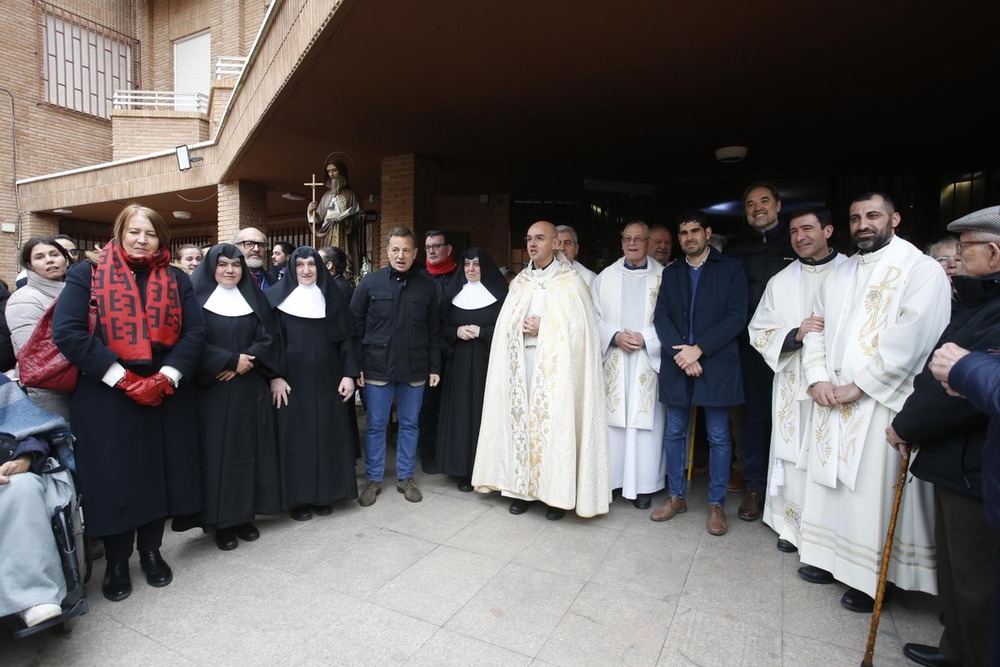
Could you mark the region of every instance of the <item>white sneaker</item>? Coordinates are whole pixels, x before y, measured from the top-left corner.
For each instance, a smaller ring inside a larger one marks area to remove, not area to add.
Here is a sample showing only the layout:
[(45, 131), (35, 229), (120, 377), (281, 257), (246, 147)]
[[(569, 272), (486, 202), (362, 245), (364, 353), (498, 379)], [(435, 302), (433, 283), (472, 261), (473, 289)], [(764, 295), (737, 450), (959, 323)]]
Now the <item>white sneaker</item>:
[(21, 612), (20, 615), (26, 626), (30, 628), (57, 617), (62, 614), (62, 609), (59, 604), (45, 603), (34, 606)]

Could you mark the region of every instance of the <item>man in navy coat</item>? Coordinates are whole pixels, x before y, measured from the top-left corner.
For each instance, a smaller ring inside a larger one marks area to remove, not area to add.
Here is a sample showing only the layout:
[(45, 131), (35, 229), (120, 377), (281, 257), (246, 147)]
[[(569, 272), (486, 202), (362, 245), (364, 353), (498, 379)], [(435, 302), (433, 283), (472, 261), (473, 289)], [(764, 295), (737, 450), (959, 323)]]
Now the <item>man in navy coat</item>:
[(723, 507), (728, 486), (732, 448), (729, 430), (729, 407), (744, 403), (737, 338), (745, 333), (748, 293), (745, 273), (739, 260), (727, 257), (708, 245), (712, 232), (701, 211), (685, 212), (679, 217), (677, 236), (685, 261), (676, 261), (664, 269), (654, 314), (654, 325), (663, 349), (659, 380), (659, 401), (667, 405), (667, 424), (665, 438), (669, 497), (665, 503), (650, 515), (653, 521), (666, 521), (688, 509), (684, 495), (688, 433), (693, 407), (701, 407), (704, 411), (710, 449), (710, 478), (707, 529), (711, 535), (721, 535), (728, 531)]

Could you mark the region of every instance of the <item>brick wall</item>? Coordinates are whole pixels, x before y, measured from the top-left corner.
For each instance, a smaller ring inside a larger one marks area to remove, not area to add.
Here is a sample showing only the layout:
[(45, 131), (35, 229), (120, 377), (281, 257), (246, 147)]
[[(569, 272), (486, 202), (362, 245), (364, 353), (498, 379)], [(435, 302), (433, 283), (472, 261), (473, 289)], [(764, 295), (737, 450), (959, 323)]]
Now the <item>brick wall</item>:
[[(47, 104), (40, 95), (40, 71), (34, 3), (28, 0), (4, 0), (0, 5), (0, 63), (0, 87), (10, 93), (0, 92), (0, 222), (17, 223), (18, 211), (13, 185), (14, 180), (111, 160), (111, 123), (107, 120), (90, 116)], [(59, 0), (58, 6), (107, 27), (128, 33), (131, 25), (132, 0)], [(21, 220), (24, 226), (20, 234), (0, 232), (0, 277), (11, 283), (18, 270), (16, 259), (19, 241), (26, 240), (41, 222), (22, 213)], [(16, 166), (14, 148), (12, 137), (16, 140)]]
[(209, 121), (205, 114), (194, 112), (155, 110), (115, 110), (112, 115), (113, 137), (113, 159), (117, 160), (173, 148), (182, 144), (192, 144), (207, 140), (209, 136)]
[(246, 181), (232, 181), (218, 184), (218, 237), (220, 241), (229, 242), (238, 230), (248, 227), (256, 227), (266, 234), (268, 224), (266, 202), (266, 188), (259, 184)]
[(423, 232), (436, 227), (435, 219), (436, 213), (435, 193), (437, 170), (432, 162), (421, 156), (407, 154), (383, 159), (381, 167), (381, 210), (377, 238), (373, 239), (373, 269), (386, 265), (385, 247), (388, 240), (388, 232), (393, 228), (402, 226), (411, 229), (420, 238)]
[(499, 266), (511, 264), (509, 244), (509, 197), (505, 195), (496, 195), (491, 197), (488, 203), (481, 202), (479, 194), (463, 195), (438, 195), (436, 199), (435, 228), (451, 232), (466, 232), (469, 236), (469, 247), (477, 247), (484, 248)]

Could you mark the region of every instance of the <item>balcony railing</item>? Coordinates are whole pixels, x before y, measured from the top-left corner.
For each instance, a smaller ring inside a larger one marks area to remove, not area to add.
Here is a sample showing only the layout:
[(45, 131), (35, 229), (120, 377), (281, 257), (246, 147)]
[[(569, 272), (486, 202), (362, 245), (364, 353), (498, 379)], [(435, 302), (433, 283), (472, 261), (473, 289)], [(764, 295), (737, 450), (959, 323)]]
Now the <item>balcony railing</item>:
[(207, 114), (208, 108), (208, 96), (202, 93), (171, 91), (115, 90), (113, 101), (114, 108), (134, 110), (145, 109), (182, 111), (193, 111)]
[(247, 57), (229, 56), (224, 56), (217, 59), (215, 70), (216, 79), (233, 78), (238, 78), (242, 73), (248, 59)]

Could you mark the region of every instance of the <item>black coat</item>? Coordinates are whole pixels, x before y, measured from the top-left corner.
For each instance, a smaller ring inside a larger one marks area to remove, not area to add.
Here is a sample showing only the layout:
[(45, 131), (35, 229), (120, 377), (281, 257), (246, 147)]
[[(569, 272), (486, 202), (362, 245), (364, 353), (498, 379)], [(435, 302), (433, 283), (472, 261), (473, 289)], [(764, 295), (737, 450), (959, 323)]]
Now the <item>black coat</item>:
[(973, 352), (960, 359), (954, 366), (948, 376), (949, 385), (956, 391), (960, 393), (991, 418), (983, 453), (983, 499), (986, 518), (994, 528), (1000, 530), (1000, 358), (993, 352)]
[[(914, 390), (892, 423), (898, 435), (907, 442), (919, 445), (919, 450), (910, 469), (916, 477), (973, 497), (982, 498), (983, 448), (987, 435), (989, 417), (963, 398), (950, 396), (926, 366), (914, 381)], [(956, 276), (953, 282), (963, 307), (955, 311), (955, 318), (944, 331), (934, 349), (949, 341), (974, 352), (1000, 348), (1000, 273), (983, 277)]]
[[(743, 404), (744, 400), (737, 344), (737, 337), (745, 336), (745, 317), (747, 298), (746, 277), (739, 262), (711, 248), (709, 254), (700, 270), (701, 274), (695, 298), (694, 312), (690, 313), (691, 287), (688, 275), (689, 266), (685, 260), (677, 260), (664, 269), (654, 312), (654, 326), (662, 346), (662, 359), (659, 376), (659, 400), (669, 406), (684, 406), (723, 407)], [(704, 372), (700, 378), (690, 378), (673, 361), (674, 345), (697, 344), (704, 354), (699, 361)], [(687, 340), (692, 316), (694, 335), (693, 340)]]
[[(153, 375), (165, 364), (177, 369), (183, 376), (175, 392), (158, 407), (139, 406), (121, 390), (109, 387), (100, 380), (118, 358), (102, 337), (100, 319), (93, 335), (88, 330), (88, 315), (91, 296), (92, 263), (83, 261), (68, 270), (65, 287), (56, 303), (53, 319), (53, 340), (62, 353), (81, 370), (77, 388), (70, 398), (71, 426), (77, 438), (75, 449), (81, 491), (86, 499), (87, 529), (92, 536), (105, 536), (124, 532), (159, 518), (197, 513), (201, 508), (201, 485), (198, 434), (192, 423), (196, 414), (196, 397), (191, 380), (205, 342), (205, 320), (187, 274), (173, 267), (182, 308), (181, 336), (172, 348), (154, 347), (152, 364), (125, 366), (142, 377)], [(140, 293), (144, 294), (147, 274), (136, 273)]]
[(388, 266), (365, 276), (355, 291), (350, 307), (361, 338), (361, 369), (367, 379), (391, 382), (414, 382), (428, 379), (428, 374), (440, 374), (440, 339), (439, 302), (434, 283), (413, 269), (403, 275)]
[(787, 223), (780, 222), (773, 229), (760, 233), (746, 225), (741, 235), (725, 246), (724, 252), (726, 256), (733, 257), (740, 260), (745, 271), (748, 297), (747, 304), (746, 325), (750, 321), (760, 302), (770, 279), (788, 265), (798, 258), (792, 248)]
[(10, 296), (9, 290), (0, 284), (0, 372), (5, 372), (13, 368), (16, 363), (16, 357), (13, 347), (10, 330), (6, 320), (5, 310), (7, 302)]

